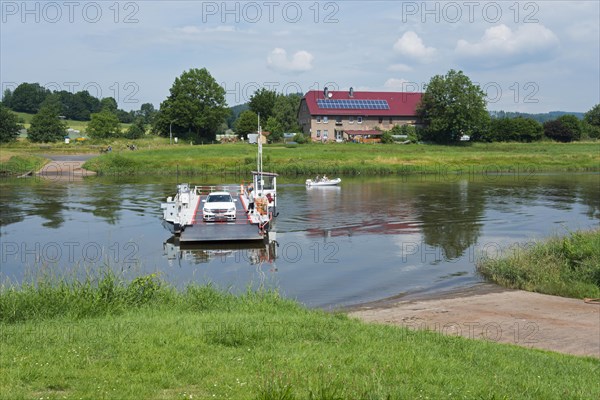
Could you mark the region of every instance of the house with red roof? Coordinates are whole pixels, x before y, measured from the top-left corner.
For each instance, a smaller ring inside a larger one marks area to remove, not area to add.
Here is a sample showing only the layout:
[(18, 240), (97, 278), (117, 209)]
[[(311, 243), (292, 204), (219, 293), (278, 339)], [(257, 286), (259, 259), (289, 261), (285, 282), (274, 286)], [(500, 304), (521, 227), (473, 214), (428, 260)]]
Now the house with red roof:
[(419, 124), (416, 109), (421, 100), (422, 93), (406, 92), (378, 92), (354, 91), (351, 87), (349, 91), (320, 91), (314, 90), (307, 92), (301, 101), (298, 113), (298, 119), (305, 135), (309, 136), (314, 141), (363, 141), (380, 137), (382, 132), (390, 129), (397, 125), (402, 125), (406, 124), (415, 125)]

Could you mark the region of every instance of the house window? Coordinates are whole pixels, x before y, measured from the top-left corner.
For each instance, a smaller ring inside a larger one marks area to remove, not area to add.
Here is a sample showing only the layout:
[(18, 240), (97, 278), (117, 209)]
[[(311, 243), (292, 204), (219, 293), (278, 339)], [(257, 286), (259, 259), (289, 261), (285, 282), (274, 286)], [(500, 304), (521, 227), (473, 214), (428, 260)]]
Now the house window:
[(316, 116), (316, 121), (317, 123), (321, 123), (321, 116)]
[(328, 123), (328, 116), (323, 116), (322, 120), (324, 124), (325, 123)]
[(340, 116), (336, 116), (335, 123), (338, 126), (342, 125), (342, 117)]
[(317, 130), (316, 133), (316, 137), (318, 140), (321, 136), (321, 130)]
[(349, 123), (352, 124), (354, 123), (354, 116), (350, 116), (349, 119)]
[(362, 116), (358, 116), (360, 117), (357, 117), (357, 123), (360, 124), (361, 124), (363, 120)]
[(323, 139), (326, 140), (328, 139), (328, 130), (324, 130), (323, 133)]
[(379, 124), (382, 124), (383, 122), (383, 117), (379, 117)]
[(389, 119), (389, 123), (390, 125), (393, 124), (393, 119), (391, 116)]

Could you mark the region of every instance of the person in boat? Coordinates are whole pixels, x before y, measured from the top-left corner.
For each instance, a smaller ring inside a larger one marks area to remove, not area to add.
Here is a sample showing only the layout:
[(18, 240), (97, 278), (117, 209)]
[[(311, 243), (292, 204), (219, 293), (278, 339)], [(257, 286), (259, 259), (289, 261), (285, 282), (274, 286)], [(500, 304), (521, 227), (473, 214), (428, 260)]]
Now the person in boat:
[(330, 179), (325, 175), (323, 175), (322, 180), (324, 182), (326, 182)]
[(320, 177), (318, 174), (315, 179), (315, 182), (319, 182), (321, 178)]

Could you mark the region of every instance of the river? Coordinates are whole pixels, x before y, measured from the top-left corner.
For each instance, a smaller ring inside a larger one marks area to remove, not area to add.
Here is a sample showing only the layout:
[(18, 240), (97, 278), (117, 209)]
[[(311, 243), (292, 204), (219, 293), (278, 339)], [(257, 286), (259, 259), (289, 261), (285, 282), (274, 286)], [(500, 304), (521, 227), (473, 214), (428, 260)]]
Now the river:
[[(295, 299), (310, 307), (333, 308), (418, 292), (435, 293), (470, 286), (482, 281), (475, 268), (477, 259), (483, 255), (497, 257), (522, 250), (536, 240), (555, 234), (563, 235), (573, 230), (597, 227), (600, 219), (600, 174), (556, 174), (525, 173), (521, 174), (457, 176), (445, 174), (402, 177), (376, 177), (344, 178), (340, 187), (305, 188), (303, 179), (279, 178), (279, 214), (270, 243), (248, 247), (243, 245), (191, 248), (180, 248), (161, 225), (160, 202), (175, 191), (175, 178), (90, 177), (78, 180), (58, 180), (36, 177), (28, 179), (3, 179), (0, 185), (1, 280), (18, 284), (44, 271), (57, 275), (74, 276), (109, 266), (128, 277), (157, 272), (164, 279), (180, 287), (190, 283), (210, 283), (234, 293), (261, 286), (278, 289), (282, 295)], [(238, 183), (230, 178), (208, 179), (196, 177), (188, 180), (193, 184)]]

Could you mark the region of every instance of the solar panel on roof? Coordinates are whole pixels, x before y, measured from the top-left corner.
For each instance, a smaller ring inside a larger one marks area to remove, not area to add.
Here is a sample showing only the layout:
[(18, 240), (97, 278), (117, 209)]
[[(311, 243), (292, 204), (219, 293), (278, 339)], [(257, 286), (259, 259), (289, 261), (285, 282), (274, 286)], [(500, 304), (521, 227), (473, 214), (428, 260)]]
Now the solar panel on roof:
[(387, 100), (369, 100), (347, 99), (317, 99), (317, 104), (319, 108), (324, 109), (362, 109), (385, 110), (389, 110), (390, 108)]

